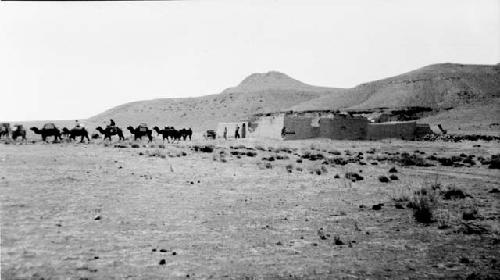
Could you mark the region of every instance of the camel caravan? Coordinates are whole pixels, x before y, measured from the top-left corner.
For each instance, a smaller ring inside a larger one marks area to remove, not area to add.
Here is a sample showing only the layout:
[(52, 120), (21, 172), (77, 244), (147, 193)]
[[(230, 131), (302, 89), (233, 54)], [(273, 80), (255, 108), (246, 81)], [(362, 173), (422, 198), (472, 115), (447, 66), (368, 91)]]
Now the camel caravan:
[[(79, 139), (83, 144), (86, 139), (88, 144), (90, 141), (90, 136), (94, 139), (103, 138), (104, 141), (112, 141), (113, 137), (117, 137), (118, 142), (126, 140), (124, 136), (124, 130), (116, 125), (114, 121), (110, 119), (110, 123), (105, 127), (99, 126), (95, 129), (99, 134), (96, 133), (91, 135), (87, 129), (78, 120), (73, 128), (69, 129), (66, 126), (60, 129), (53, 123), (46, 123), (41, 128), (33, 127), (28, 128), (36, 135), (40, 135), (42, 141), (48, 142), (51, 138), (55, 144), (64, 140), (70, 142)], [(148, 142), (152, 142), (154, 138), (154, 133), (164, 141), (170, 143), (191, 140), (193, 133), (191, 128), (178, 130), (171, 126), (166, 126), (163, 128), (156, 126), (150, 129), (146, 123), (140, 123), (137, 127), (129, 126), (125, 129), (130, 132), (131, 137), (134, 141), (141, 140), (145, 138)], [(9, 123), (0, 123), (0, 139), (11, 139), (15, 141), (20, 137), (22, 141), (26, 141), (27, 130), (21, 125), (15, 124), (13, 130)]]

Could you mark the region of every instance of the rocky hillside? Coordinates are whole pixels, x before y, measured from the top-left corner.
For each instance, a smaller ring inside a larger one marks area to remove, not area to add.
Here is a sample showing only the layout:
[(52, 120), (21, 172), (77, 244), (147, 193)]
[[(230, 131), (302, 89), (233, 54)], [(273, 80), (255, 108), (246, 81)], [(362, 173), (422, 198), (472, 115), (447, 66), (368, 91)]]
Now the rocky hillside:
[(413, 106), (428, 107), (435, 109), (446, 109), (458, 107), (463, 105), (486, 102), (491, 99), (500, 97), (500, 65), (474, 65), (452, 64), (435, 64), (393, 77), (362, 84), (350, 89), (346, 89), (336, 94), (323, 96), (292, 107), (291, 109), (298, 111), (317, 109), (361, 109), (384, 108), (397, 108)]
[(282, 73), (271, 71), (273, 72), (252, 74), (241, 82), (238, 86), (226, 89), (221, 94), (211, 95), (194, 98), (181, 98), (175, 99), (169, 98), (127, 103), (111, 109), (89, 119), (88, 122), (95, 125), (100, 125), (112, 118), (121, 126), (134, 125), (144, 121), (150, 125), (184, 127), (191, 127), (195, 130), (202, 130), (215, 128), (218, 122), (228, 122), (242, 120), (255, 113), (276, 112), (324, 95), (334, 93), (336, 89), (317, 87), (305, 84)]

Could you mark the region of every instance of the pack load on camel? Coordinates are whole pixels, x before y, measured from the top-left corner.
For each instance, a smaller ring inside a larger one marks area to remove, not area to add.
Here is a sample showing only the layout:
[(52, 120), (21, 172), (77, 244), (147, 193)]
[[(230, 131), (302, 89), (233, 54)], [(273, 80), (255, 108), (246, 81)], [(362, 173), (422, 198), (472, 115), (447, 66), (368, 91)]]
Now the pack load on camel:
[(131, 126), (127, 127), (127, 128), (134, 137), (134, 140), (137, 140), (142, 138), (143, 137), (147, 137), (150, 143), (151, 142), (152, 142), (153, 137), (152, 136), (152, 130), (149, 130), (149, 129), (147, 125), (148, 124), (142, 123), (136, 128), (134, 128)]
[(54, 142), (61, 141), (61, 134), (60, 130), (56, 127), (54, 123), (45, 123), (42, 129), (38, 129), (37, 127), (31, 127), (30, 130), (31, 130), (36, 134), (40, 134), (42, 138), (43, 141), (46, 141), (46, 138), (49, 137), (53, 136), (54, 138)]
[(42, 129), (45, 130), (49, 130), (56, 129), (56, 127), (54, 123), (48, 123), (44, 124), (44, 125)]
[(142, 123), (137, 127), (137, 131), (139, 132), (146, 133), (148, 131), (148, 127), (146, 123)]

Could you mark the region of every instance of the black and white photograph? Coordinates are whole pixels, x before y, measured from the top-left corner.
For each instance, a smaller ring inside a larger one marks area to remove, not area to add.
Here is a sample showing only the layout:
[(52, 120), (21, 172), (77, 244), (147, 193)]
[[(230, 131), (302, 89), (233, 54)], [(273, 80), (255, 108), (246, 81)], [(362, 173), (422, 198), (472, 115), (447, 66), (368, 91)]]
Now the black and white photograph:
[(40, 280), (57, 279), (233, 279), (237, 280), (360, 279), (500, 279), (500, 0), (177, 0), (141, 1), (0, 1), (0, 279)]

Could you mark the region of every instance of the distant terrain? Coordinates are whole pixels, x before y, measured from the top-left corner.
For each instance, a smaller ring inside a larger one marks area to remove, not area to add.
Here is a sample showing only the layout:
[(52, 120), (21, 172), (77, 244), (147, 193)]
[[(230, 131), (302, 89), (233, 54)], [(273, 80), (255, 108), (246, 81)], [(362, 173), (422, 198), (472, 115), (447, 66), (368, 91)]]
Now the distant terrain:
[(86, 121), (89, 128), (107, 123), (112, 117), (119, 126), (136, 125), (142, 122), (161, 126), (190, 127), (199, 132), (214, 128), (218, 122), (227, 122), (243, 120), (254, 114), (284, 111), (331, 110), (374, 110), (378, 109), (391, 110), (417, 106), (431, 109), (430, 113), (420, 122), (440, 123), (452, 133), (474, 133), (499, 134), (500, 108), (500, 65), (469, 65), (445, 63), (431, 65), (393, 77), (365, 83), (352, 88), (336, 88), (312, 86), (275, 71), (251, 74), (238, 85), (227, 89), (218, 94), (209, 95), (193, 98), (165, 98), (127, 103), (113, 108), (90, 118)]

